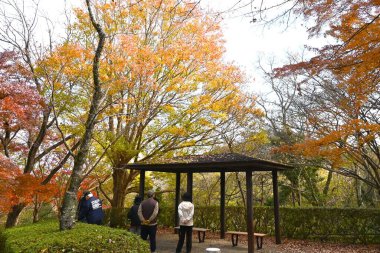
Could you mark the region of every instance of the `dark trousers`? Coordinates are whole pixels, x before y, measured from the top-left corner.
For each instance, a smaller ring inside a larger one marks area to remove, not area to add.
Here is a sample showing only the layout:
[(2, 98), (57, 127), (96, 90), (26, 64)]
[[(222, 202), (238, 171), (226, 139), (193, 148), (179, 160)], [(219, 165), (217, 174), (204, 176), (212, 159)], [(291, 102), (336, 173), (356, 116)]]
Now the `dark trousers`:
[(141, 228), (141, 237), (143, 240), (147, 240), (148, 234), (149, 236), (150, 244), (150, 248), (151, 252), (155, 252), (156, 248), (156, 237), (157, 225), (151, 226), (142, 225)]
[(190, 253), (191, 252), (192, 244), (192, 230), (193, 226), (180, 226), (179, 235), (179, 239), (176, 250), (176, 253), (180, 253), (182, 249), (184, 243), (185, 235), (186, 237), (186, 253)]

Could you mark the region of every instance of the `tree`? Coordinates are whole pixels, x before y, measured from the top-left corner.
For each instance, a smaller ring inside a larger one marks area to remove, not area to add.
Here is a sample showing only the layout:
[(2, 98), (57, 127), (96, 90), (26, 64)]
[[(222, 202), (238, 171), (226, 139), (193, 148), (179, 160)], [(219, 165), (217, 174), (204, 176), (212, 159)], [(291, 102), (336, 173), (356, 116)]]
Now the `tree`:
[(311, 34), (323, 33), (334, 38), (338, 44), (330, 45), (315, 50), (319, 54), (308, 61), (282, 67), (277, 70), (277, 76), (280, 77), (292, 72), (297, 72), (305, 76), (303, 88), (306, 93), (312, 89), (316, 90), (318, 98), (313, 109), (308, 111), (308, 120), (316, 130), (314, 135), (310, 136), (305, 142), (297, 147), (297, 151), (307, 145), (307, 155), (316, 155), (327, 158), (339, 172), (362, 181), (366, 185), (375, 189), (380, 193), (380, 166), (379, 139), (378, 132), (380, 127), (379, 123), (377, 102), (379, 94), (379, 63), (377, 59), (380, 52), (378, 45), (380, 40), (379, 33), (379, 8), (376, 1), (353, 2), (349, 1), (332, 2), (326, 1), (309, 1), (309, 5), (299, 6), (298, 11), (309, 17), (317, 17), (317, 23), (309, 30)]
[(98, 41), (92, 64), (93, 84), (92, 99), (85, 125), (85, 131), (81, 139), (81, 143), (78, 149), (78, 153), (74, 157), (74, 163), (71, 176), (69, 182), (64, 198), (61, 210), (60, 225), (60, 229), (63, 230), (71, 229), (74, 224), (74, 220), (76, 212), (77, 202), (76, 196), (81, 183), (83, 179), (83, 166), (87, 157), (89, 150), (91, 140), (104, 93), (99, 75), (99, 68), (100, 60), (106, 37), (102, 27), (95, 19), (91, 5), (90, 0), (86, 0), (87, 9), (91, 23), (98, 35)]
[[(42, 201), (45, 201), (53, 196), (55, 192), (50, 184), (44, 186), (40, 185), (41, 178), (34, 176), (29, 173), (22, 173), (22, 170), (11, 160), (17, 160), (27, 154), (32, 137), (38, 132), (38, 128), (40, 124), (39, 117), (44, 109), (45, 105), (42, 98), (30, 82), (15, 52), (8, 51), (0, 52), (0, 136), (2, 156), (3, 161), (1, 171), (2, 191), (1, 190), (2, 211), (8, 211), (6, 227), (10, 227), (16, 224), (18, 216), (22, 210), (26, 205), (30, 204), (35, 196), (39, 195)], [(25, 142), (25, 138), (30, 138), (26, 141)]]
[[(96, 5), (97, 16), (101, 18), (99, 21), (110, 39), (104, 48), (104, 60), (101, 70), (101, 79), (109, 92), (106, 100), (109, 107), (104, 107), (99, 116), (99, 123), (94, 137), (99, 145), (103, 146), (113, 170), (114, 195), (107, 197), (113, 207), (123, 207), (126, 193), (134, 190), (130, 185), (139, 172), (123, 170), (123, 166), (129, 162), (140, 161), (189, 152), (214, 144), (220, 134), (216, 131), (233, 119), (229, 115), (240, 113), (242, 118), (257, 114), (252, 97), (244, 95), (240, 86), (244, 81), (242, 73), (232, 64), (223, 62), (222, 58), (224, 49), (218, 22), (212, 19), (202, 12), (197, 4), (185, 1), (179, 3), (175, 1), (141, 1), (134, 3), (104, 1)], [(76, 9), (78, 20), (73, 26), (77, 35), (75, 40), (83, 49), (91, 45), (94, 35), (89, 28), (89, 23), (84, 10)], [(108, 133), (103, 133), (106, 128)]]
[(277, 79), (297, 73), (302, 79), (299, 84), (303, 94), (313, 91), (318, 97), (318, 106), (307, 111), (308, 122), (314, 129), (305, 142), (297, 148), (301, 153), (318, 158), (325, 157), (328, 161), (326, 166), (335, 171), (357, 179), (368, 187), (375, 189), (379, 192), (379, 164), (378, 131), (379, 123), (378, 119), (377, 102), (379, 86), (379, 64), (378, 60), (379, 50), (379, 7), (378, 2), (373, 0), (363, 1), (332, 1), (322, 0), (261, 2), (256, 6), (252, 0), (238, 2), (234, 9), (239, 9), (248, 2), (252, 3), (255, 7), (245, 14), (252, 15), (252, 22), (263, 22), (267, 25), (279, 21), (289, 27), (301, 14), (305, 20), (310, 36), (323, 36), (328, 37), (331, 43), (319, 48), (310, 48), (316, 56), (310, 59), (284, 66), (275, 71)]
[[(1, 25), (0, 32), (0, 41), (3, 42), (2, 46), (11, 48), (13, 52), (11, 56), (6, 52), (2, 56), (8, 55), (7, 60), (2, 62), (2, 91), (5, 97), (2, 97), (2, 106), (5, 106), (3, 111), (4, 119), (2, 127), (2, 151), (19, 165), (23, 168), (23, 174), (33, 174), (37, 164), (45, 159), (49, 153), (60, 149), (65, 141), (74, 137), (68, 136), (62, 140), (57, 139), (53, 128), (56, 119), (52, 113), (52, 105), (50, 97), (51, 93), (50, 87), (41, 78), (36, 71), (38, 62), (49, 50), (45, 50), (34, 38), (34, 34), (38, 18), (36, 6), (26, 8), (24, 2), (21, 3), (15, 0), (6, 0), (2, 2), (0, 10)], [(12, 207), (8, 216), (7, 223), (10, 227), (16, 224), (18, 216), (25, 206), (25, 204), (21, 203)], [(53, 176), (64, 164), (67, 159), (64, 158), (62, 161), (58, 160), (57, 164), (51, 172), (48, 178), (44, 180), (43, 184), (47, 184)], [(31, 16), (26, 15), (25, 10), (27, 9), (32, 10)], [(51, 39), (51, 48), (53, 43)]]

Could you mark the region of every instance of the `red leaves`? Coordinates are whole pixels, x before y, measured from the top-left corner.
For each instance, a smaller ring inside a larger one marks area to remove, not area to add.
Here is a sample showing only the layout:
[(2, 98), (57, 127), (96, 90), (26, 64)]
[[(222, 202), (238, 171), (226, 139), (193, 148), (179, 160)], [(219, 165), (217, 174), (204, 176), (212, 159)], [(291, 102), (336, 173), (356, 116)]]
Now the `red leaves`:
[(40, 114), (43, 108), (42, 100), (35, 88), (28, 83), (28, 77), (24, 75), (22, 69), (17, 61), (17, 57), (14, 53), (5, 51), (5, 52), (0, 53), (0, 129), (9, 133), (12, 132), (18, 131), (22, 129), (32, 130), (37, 123)]

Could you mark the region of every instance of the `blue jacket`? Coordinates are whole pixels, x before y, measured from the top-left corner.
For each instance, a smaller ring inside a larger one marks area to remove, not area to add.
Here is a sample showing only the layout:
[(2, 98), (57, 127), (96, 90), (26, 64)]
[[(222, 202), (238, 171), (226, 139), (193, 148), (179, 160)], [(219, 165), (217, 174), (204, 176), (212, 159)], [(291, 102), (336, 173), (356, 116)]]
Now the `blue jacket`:
[(87, 211), (84, 211), (85, 208), (86, 210), (86, 198), (82, 196), (79, 201), (77, 213), (78, 217), (78, 220), (82, 222), (87, 222), (86, 219), (86, 217)]
[(104, 215), (102, 208), (102, 201), (94, 196), (80, 203), (80, 208), (78, 217), (80, 221), (81, 220), (85, 219), (89, 224), (98, 224), (98, 225), (102, 224), (103, 219)]

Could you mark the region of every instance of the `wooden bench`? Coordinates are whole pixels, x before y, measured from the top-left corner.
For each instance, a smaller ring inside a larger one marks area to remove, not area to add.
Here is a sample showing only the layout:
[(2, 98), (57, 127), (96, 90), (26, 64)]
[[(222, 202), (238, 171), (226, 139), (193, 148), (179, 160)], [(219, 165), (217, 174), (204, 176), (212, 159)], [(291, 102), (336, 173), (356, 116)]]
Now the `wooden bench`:
[[(248, 235), (248, 233), (247, 232), (233, 231), (227, 231), (226, 234), (231, 234), (232, 247), (233, 246), (237, 246), (238, 242), (238, 239), (239, 235)], [(254, 233), (254, 238), (256, 238), (257, 248), (260, 249), (262, 248), (263, 240), (264, 237), (268, 235), (267, 234), (259, 233)]]
[[(198, 239), (199, 243), (200, 243), (204, 242), (205, 238), (205, 235), (206, 231), (209, 231), (209, 229), (203, 228), (193, 227), (193, 229), (192, 230), (197, 232), (198, 234)], [(174, 228), (174, 229), (179, 231), (180, 227), (178, 226)]]

